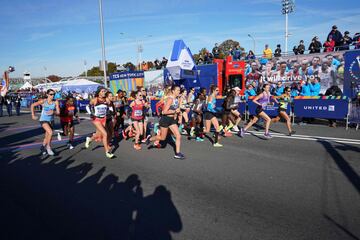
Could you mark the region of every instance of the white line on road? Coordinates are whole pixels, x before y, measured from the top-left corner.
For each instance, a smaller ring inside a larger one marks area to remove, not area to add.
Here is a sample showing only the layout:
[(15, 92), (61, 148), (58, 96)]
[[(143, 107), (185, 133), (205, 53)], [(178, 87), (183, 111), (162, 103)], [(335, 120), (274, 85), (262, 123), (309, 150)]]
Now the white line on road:
[[(295, 139), (303, 140), (316, 141), (323, 141), (341, 143), (345, 143), (349, 144), (360, 145), (360, 140), (354, 139), (339, 138), (327, 137), (318, 136), (300, 135), (295, 135), (289, 136), (284, 134), (276, 133), (271, 133), (271, 134), (274, 138), (276, 137), (280, 138)], [(248, 134), (252, 134), (257, 136), (261, 136), (265, 133), (264, 132), (252, 131), (248, 131), (247, 135)]]

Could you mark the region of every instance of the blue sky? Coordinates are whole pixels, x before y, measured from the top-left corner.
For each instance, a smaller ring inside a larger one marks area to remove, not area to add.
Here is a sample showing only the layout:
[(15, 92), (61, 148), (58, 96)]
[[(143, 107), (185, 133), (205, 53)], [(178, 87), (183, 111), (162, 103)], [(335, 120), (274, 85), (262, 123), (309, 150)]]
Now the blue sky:
[[(256, 52), (260, 53), (267, 42), (273, 50), (278, 42), (284, 47), (285, 18), (281, 13), (281, 0), (253, 0), (249, 1), (231, 0), (159, 0), (155, 1), (145, 0), (103, 0), (106, 55), (107, 60), (122, 64), (128, 61), (136, 63), (137, 58), (135, 37), (140, 40), (144, 49), (142, 60), (153, 60), (164, 56), (168, 57), (174, 40), (182, 38), (194, 54), (204, 47), (212, 49), (214, 43), (229, 39), (237, 40), (247, 50), (253, 48), (253, 41), (246, 35), (251, 34), (256, 40)], [(1, 11), (0, 18), (0, 68), (4, 70), (11, 64), (17, 69), (13, 76), (21, 76), (25, 70), (31, 71), (32, 76), (40, 76), (54, 74), (62, 76), (77, 76), (84, 70), (84, 59), (88, 68), (98, 64), (101, 57), (101, 41), (100, 37), (98, 0), (58, 0), (54, 1), (44, 0), (0, 0)], [(360, 0), (339, 1), (327, 0), (297, 0), (295, 12), (289, 15), (289, 31), (292, 35), (289, 39), (289, 49), (298, 44), (300, 39), (304, 39), (306, 46), (314, 35), (318, 35), (323, 43), (332, 25), (336, 24), (341, 32), (348, 30), (352, 34), (360, 31)]]

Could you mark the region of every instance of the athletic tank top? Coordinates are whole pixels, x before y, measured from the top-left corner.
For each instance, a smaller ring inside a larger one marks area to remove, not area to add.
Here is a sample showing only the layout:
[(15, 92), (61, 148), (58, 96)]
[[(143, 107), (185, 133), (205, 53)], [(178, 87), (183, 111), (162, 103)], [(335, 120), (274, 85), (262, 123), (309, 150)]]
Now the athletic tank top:
[(42, 110), (40, 118), (40, 121), (46, 121), (50, 122), (54, 120), (54, 113), (56, 106), (55, 102), (52, 102), (50, 105), (47, 100), (43, 103), (42, 108)]
[(175, 110), (179, 108), (179, 102), (177, 98), (174, 98), (170, 96), (167, 98), (172, 98), (173, 100), (171, 105), (169, 109), (171, 110)]
[(139, 104), (138, 104), (135, 99), (134, 104), (132, 107), (132, 111), (131, 118), (135, 120), (142, 120), (144, 116), (143, 110), (144, 106), (144, 103), (142, 102)]
[(96, 105), (94, 107), (95, 113), (94, 111), (94, 116), (98, 118), (102, 118), (106, 117), (108, 110), (108, 106), (106, 102), (107, 101), (102, 101), (98, 99)]
[(258, 100), (258, 101), (261, 105), (263, 108), (270, 102), (270, 96), (272, 95), (265, 93), (267, 92), (263, 92), (262, 96), (263, 97)]
[(285, 97), (281, 99), (280, 99), (279, 103), (279, 107), (283, 109), (287, 109), (288, 105), (289, 101), (290, 103), (290, 99), (289, 97)]
[(207, 103), (211, 105), (211, 109), (207, 108), (208, 111), (211, 112), (216, 112), (216, 98), (213, 97), (211, 101), (212, 102), (209, 102)]

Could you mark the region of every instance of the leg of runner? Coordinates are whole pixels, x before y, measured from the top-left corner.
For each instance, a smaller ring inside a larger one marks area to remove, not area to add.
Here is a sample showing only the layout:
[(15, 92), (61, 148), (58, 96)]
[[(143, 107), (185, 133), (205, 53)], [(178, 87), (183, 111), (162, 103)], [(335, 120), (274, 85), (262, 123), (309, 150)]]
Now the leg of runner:
[(69, 149), (73, 149), (74, 148), (72, 144), (73, 144), (74, 134), (75, 131), (73, 123), (68, 123), (69, 134), (67, 135), (69, 135), (68, 146)]
[(174, 124), (170, 126), (169, 127), (171, 131), (175, 137), (176, 139), (175, 143), (176, 147), (176, 152), (174, 158), (179, 159), (183, 159), (186, 157), (180, 152), (181, 140), (181, 135), (179, 131), (178, 126), (175, 124)]
[(269, 132), (269, 128), (271, 123), (271, 118), (264, 112), (260, 112), (259, 116), (263, 119), (264, 119), (265, 123), (265, 130), (264, 137), (267, 138), (272, 138), (272, 137)]
[(102, 123), (98, 121), (94, 121), (93, 123), (98, 131), (101, 135), (102, 140), (104, 147), (106, 155), (106, 157), (111, 158), (115, 155), (111, 153), (110, 152), (110, 148), (108, 144), (107, 132), (105, 128), (102, 124)]
[(239, 132), (239, 136), (242, 137), (246, 136), (245, 135), (245, 134), (250, 127), (257, 122), (259, 118), (257, 116), (253, 116), (253, 117), (250, 121), (246, 126), (245, 128), (241, 128)]
[(220, 147), (224, 146), (220, 144), (219, 141), (219, 134), (220, 128), (219, 123), (216, 117), (213, 117), (211, 120), (211, 122), (213, 125), (215, 129), (215, 133), (214, 142), (213, 146), (216, 147)]
[(287, 113), (285, 111), (281, 111), (280, 113), (281, 117), (283, 117), (286, 121), (286, 123), (288, 130), (290, 137), (291, 135), (296, 133), (296, 131), (293, 131), (291, 125), (291, 120)]
[(43, 123), (42, 126), (44, 128), (45, 132), (45, 138), (43, 143), (43, 147), (44, 145), (46, 149), (48, 155), (53, 156), (54, 154), (54, 153), (51, 148), (51, 142), (53, 131), (51, 127), (48, 123)]
[(133, 121), (133, 123), (135, 130), (135, 138), (134, 149), (139, 150), (141, 149), (140, 142), (141, 130), (139, 124), (139, 122), (137, 121)]

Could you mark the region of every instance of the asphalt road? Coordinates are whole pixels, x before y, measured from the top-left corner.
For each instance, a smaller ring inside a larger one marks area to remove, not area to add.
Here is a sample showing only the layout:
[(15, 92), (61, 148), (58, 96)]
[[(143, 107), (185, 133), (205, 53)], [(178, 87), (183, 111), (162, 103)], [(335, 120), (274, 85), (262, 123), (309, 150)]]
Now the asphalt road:
[(200, 143), (182, 138), (182, 151), (186, 156), (187, 160), (175, 160), (171, 143), (162, 149), (148, 149), (145, 145), (141, 151), (133, 150), (131, 141), (121, 141), (115, 152), (117, 158), (110, 160), (105, 158), (103, 148), (94, 143), (88, 150), (84, 148), (83, 138), (93, 131), (90, 121), (85, 120), (75, 127), (79, 144), (72, 150), (66, 150), (64, 141), (55, 140), (53, 146), (56, 153), (55, 157), (43, 157), (38, 154), (43, 132), (38, 123), (31, 120), (29, 114), (24, 114), (19, 117), (0, 117), (0, 202), (1, 224), (0, 239), (170, 239), (202, 240), (267, 239), (360, 239), (360, 131), (331, 128), (321, 125), (293, 126), (298, 133), (292, 137), (285, 136), (285, 124), (279, 123), (272, 126), (274, 138), (270, 140), (261, 139), (261, 130), (253, 131), (242, 139), (235, 136), (221, 139), (224, 148), (213, 148), (208, 140)]

